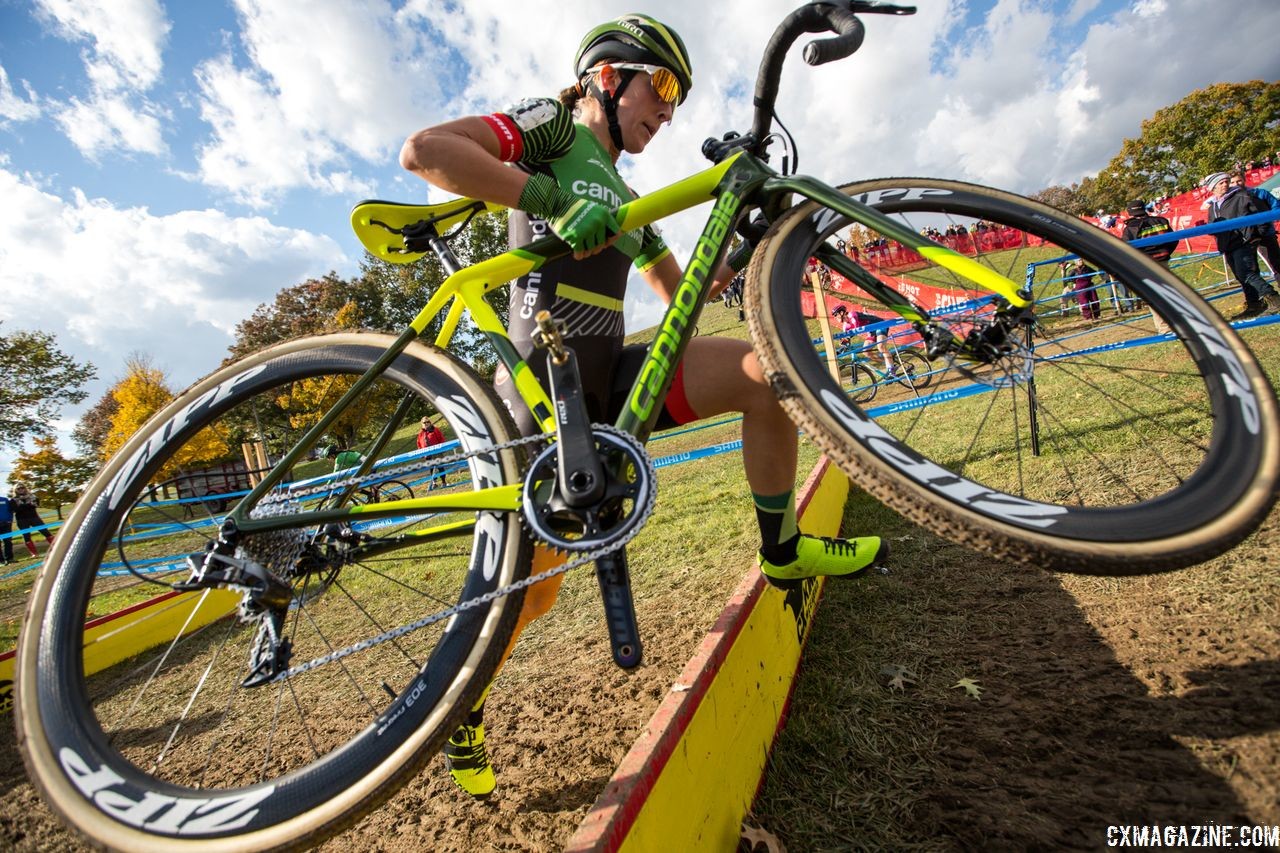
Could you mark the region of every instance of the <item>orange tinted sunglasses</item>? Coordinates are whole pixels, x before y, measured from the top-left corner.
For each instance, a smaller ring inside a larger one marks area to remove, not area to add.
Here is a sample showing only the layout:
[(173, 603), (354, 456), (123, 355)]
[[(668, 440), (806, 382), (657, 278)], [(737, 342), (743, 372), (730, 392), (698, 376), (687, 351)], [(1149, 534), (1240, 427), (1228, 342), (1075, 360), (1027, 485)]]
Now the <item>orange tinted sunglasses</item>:
[(674, 73), (665, 67), (655, 65), (636, 63), (607, 63), (614, 68), (630, 70), (642, 71), (648, 74), (654, 91), (660, 99), (670, 104), (673, 108), (680, 103), (682, 92), (678, 79)]

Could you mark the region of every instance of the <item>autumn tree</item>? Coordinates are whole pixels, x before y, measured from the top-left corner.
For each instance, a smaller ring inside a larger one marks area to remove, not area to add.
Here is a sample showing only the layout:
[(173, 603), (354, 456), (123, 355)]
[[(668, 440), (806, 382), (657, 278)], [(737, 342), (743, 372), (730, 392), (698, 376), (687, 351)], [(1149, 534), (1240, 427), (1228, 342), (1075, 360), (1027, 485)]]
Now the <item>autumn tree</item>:
[[(326, 375), (293, 382), (278, 394), (275, 401), (278, 410), (287, 420), (287, 429), (291, 432), (300, 432), (316, 424), (353, 385), (358, 377), (354, 375), (337, 377)], [(348, 406), (329, 428), (331, 437), (342, 447), (355, 447), (361, 442), (363, 428), (371, 422), (375, 414), (392, 412), (402, 392), (388, 382), (380, 381), (362, 397), (357, 405)], [(353, 302), (348, 302), (333, 316), (330, 331), (342, 331), (362, 328), (361, 309)]]
[(82, 454), (102, 461), (105, 457), (103, 447), (111, 427), (111, 423), (119, 405), (111, 389), (108, 389), (98, 401), (87, 411), (83, 414), (72, 431), (72, 437)]
[(1030, 195), (1031, 199), (1041, 202), (1075, 215), (1081, 215), (1088, 212), (1080, 199), (1079, 184), (1074, 184), (1070, 187), (1063, 185), (1055, 185)]
[[(102, 446), (103, 457), (108, 457), (125, 444), (148, 420), (174, 397), (161, 370), (153, 366), (146, 356), (133, 355), (128, 359), (126, 376), (110, 389), (117, 405)], [(238, 447), (239, 441), (224, 427), (210, 427), (201, 431), (187, 441), (180, 451), (172, 457), (160, 474), (161, 478), (171, 477), (179, 472), (225, 460), (232, 455), (232, 446)]]
[(60, 415), (62, 406), (80, 403), (88, 396), (82, 386), (97, 375), (93, 365), (78, 362), (57, 347), (54, 335), (45, 332), (20, 330), (9, 334), (0, 333), (0, 391), (0, 447), (21, 448), (27, 436), (47, 437), (52, 435), (52, 424)]
[(1120, 210), (1133, 198), (1152, 199), (1189, 191), (1207, 174), (1232, 168), (1236, 163), (1257, 160), (1280, 149), (1280, 82), (1253, 81), (1245, 83), (1220, 83), (1196, 90), (1174, 105), (1159, 110), (1142, 124), (1139, 137), (1124, 140), (1120, 151), (1092, 181), (1081, 182), (1077, 209), (1070, 212), (1085, 212), (1100, 208), (1111, 211)]
[(35, 451), (17, 454), (9, 483), (24, 482), (41, 498), (42, 504), (56, 509), (58, 518), (62, 518), (61, 505), (76, 501), (84, 486), (97, 470), (97, 460), (89, 457), (65, 457), (58, 448), (56, 439), (50, 436), (34, 438)]

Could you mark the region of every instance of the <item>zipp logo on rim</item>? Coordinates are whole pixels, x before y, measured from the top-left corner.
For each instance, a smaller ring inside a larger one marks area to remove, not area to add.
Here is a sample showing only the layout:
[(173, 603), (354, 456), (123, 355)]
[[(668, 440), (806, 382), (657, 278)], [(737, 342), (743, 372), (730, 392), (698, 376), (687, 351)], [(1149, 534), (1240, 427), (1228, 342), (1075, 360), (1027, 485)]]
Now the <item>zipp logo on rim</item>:
[(916, 453), (859, 411), (849, 407), (842, 395), (825, 389), (819, 394), (826, 409), (834, 415), (874, 453), (914, 480), (957, 503), (987, 514), (998, 516), (1009, 523), (1046, 529), (1057, 523), (1056, 517), (1068, 512), (1067, 508), (1045, 504), (1001, 493), (959, 476)]
[(1179, 293), (1156, 282), (1144, 278), (1144, 283), (1159, 292), (1194, 329), (1203, 344), (1222, 367), (1220, 377), (1229, 396), (1237, 400), (1248, 431), (1255, 436), (1259, 434), (1261, 417), (1258, 400), (1250, 386), (1249, 379), (1238, 357), (1201, 313)]
[(914, 201), (929, 197), (954, 195), (950, 190), (921, 187), (904, 187), (900, 188), (887, 188), (854, 195), (849, 197), (868, 205), (874, 206), (887, 201), (897, 200), (906, 201)]
[(188, 836), (210, 834), (243, 828), (258, 814), (258, 805), (276, 792), (274, 785), (245, 794), (217, 797), (190, 798), (165, 795), (152, 791), (137, 791), (126, 785), (124, 779), (104, 764), (94, 769), (75, 750), (65, 747), (59, 751), (60, 763), (73, 784), (100, 809), (120, 821), (146, 831)]

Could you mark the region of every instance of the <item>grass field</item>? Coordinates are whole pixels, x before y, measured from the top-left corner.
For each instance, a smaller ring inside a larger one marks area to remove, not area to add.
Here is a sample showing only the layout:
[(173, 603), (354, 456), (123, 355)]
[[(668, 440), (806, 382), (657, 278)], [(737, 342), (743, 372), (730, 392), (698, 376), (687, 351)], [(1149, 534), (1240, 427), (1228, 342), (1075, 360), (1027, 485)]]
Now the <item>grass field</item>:
[[(1273, 700), (1280, 670), (1280, 580), (1274, 565), (1280, 541), (1280, 510), (1258, 532), (1223, 557), (1173, 574), (1111, 580), (1048, 574), (986, 558), (933, 536), (856, 491), (846, 510), (845, 531), (888, 535), (895, 549), (893, 575), (850, 584), (828, 584), (805, 656), (787, 727), (777, 743), (753, 819), (795, 850), (1094, 849), (1104, 847), (1107, 825), (1204, 822), (1280, 825), (1280, 718)], [(1280, 342), (1274, 325), (1246, 334), (1275, 384), (1280, 384)], [(913, 676), (902, 691), (889, 684), (896, 666)], [(965, 678), (979, 683), (978, 698), (957, 685)]]

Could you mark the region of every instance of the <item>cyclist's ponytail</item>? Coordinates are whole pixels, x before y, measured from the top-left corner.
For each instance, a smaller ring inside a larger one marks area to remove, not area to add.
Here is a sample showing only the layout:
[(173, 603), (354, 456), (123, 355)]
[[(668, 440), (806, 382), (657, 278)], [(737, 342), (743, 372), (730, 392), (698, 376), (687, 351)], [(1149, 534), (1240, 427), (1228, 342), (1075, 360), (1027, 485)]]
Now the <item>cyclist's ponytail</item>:
[(562, 90), (557, 96), (559, 101), (572, 112), (576, 110), (578, 103), (584, 95), (583, 89), (580, 84), (575, 84)]

